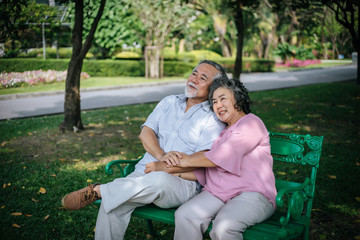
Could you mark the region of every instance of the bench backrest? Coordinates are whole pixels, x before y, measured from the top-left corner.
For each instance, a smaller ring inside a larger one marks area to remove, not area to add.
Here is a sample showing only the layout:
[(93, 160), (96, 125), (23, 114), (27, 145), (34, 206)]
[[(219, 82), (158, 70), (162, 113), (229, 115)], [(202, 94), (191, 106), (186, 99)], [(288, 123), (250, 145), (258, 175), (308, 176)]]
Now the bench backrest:
[[(274, 167), (279, 161), (295, 165), (307, 166), (311, 168), (310, 173), (306, 172), (306, 177), (301, 173), (302, 182), (293, 182), (288, 179), (284, 180), (276, 179), (276, 186), (277, 190), (286, 192), (286, 189), (291, 188), (299, 188), (299, 191), (289, 197), (289, 204), (295, 206), (290, 206), (295, 214), (291, 216), (297, 218), (308, 225), (310, 218), (312, 203), (315, 191), (315, 182), (321, 154), (323, 137), (306, 135), (289, 134), (283, 133), (269, 132), (270, 137), (271, 151), (274, 161)], [(302, 202), (307, 202), (305, 209), (303, 209), (303, 204), (291, 204), (298, 201), (300, 198)], [(277, 200), (281, 206), (283, 198)], [(299, 205), (299, 209), (296, 209), (296, 205)]]
[[(308, 189), (307, 195), (313, 197), (314, 193), (315, 182), (321, 154), (323, 137), (305, 135), (290, 134), (282, 133), (270, 132), (269, 135), (270, 137), (271, 151), (274, 161), (282, 161), (282, 162), (298, 164), (305, 166), (311, 166), (311, 173), (309, 177), (313, 188)], [(287, 186), (281, 186), (281, 184), (288, 185), (292, 183), (288, 181), (277, 181), (277, 187), (282, 188)]]

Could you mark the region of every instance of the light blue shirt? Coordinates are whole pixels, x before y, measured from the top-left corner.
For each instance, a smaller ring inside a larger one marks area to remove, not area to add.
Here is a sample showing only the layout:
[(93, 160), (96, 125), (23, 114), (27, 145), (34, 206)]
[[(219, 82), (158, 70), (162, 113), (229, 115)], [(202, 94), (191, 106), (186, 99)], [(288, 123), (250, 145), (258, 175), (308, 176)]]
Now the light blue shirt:
[[(171, 95), (161, 100), (142, 126), (146, 126), (150, 128), (155, 132), (161, 148), (166, 152), (175, 151), (183, 152), (187, 154), (210, 149), (214, 140), (219, 136), (220, 132), (224, 129), (224, 125), (210, 109), (209, 103), (206, 101), (193, 106), (186, 112), (186, 101), (187, 97), (183, 94), (179, 95)], [(145, 167), (146, 164), (158, 160), (148, 153), (145, 153), (144, 157), (136, 166), (135, 172), (144, 173)]]

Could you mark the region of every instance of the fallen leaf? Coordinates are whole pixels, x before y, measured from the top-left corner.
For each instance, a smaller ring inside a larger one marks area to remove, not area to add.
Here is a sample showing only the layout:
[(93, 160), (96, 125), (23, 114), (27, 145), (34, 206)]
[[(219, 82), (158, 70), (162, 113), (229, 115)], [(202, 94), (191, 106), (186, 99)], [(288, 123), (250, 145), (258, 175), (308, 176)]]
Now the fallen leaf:
[(40, 154), (36, 154), (35, 156), (34, 154), (34, 158), (36, 158), (40, 156)]
[(23, 166), (24, 171), (27, 167), (25, 166)]
[(356, 201), (360, 202), (360, 197), (355, 197)]
[(63, 158), (59, 158), (59, 161), (63, 162), (67, 160)]
[(55, 177), (56, 179), (57, 175), (53, 174), (52, 174), (51, 177)]
[(88, 178), (87, 183), (90, 183), (94, 181), (90, 179), (89, 179)]
[(336, 176), (334, 175), (329, 175), (327, 176), (331, 179), (336, 179)]
[(298, 170), (297, 170), (290, 171), (294, 174), (297, 174), (298, 172)]
[(31, 136), (32, 135), (34, 135), (30, 132), (26, 133)]
[(3, 188), (6, 188), (7, 186), (7, 184), (5, 182), (3, 185)]
[(360, 235), (356, 236), (355, 235), (354, 239), (359, 240), (360, 240)]
[(37, 203), (38, 202), (40, 201), (33, 198), (31, 198), (32, 201)]
[(79, 162), (81, 160), (79, 159), (73, 159), (74, 162)]
[(45, 188), (41, 187), (39, 191), (39, 193), (44, 194), (47, 192)]
[(7, 206), (4, 205), (0, 207), (2, 208), (0, 209), (3, 209)]
[(45, 222), (50, 216), (51, 215), (48, 215), (44, 217)]
[(15, 213), (11, 213), (10, 215), (15, 216), (19, 216), (23, 214), (20, 212), (13, 212)]
[(1, 145), (2, 147), (6, 145), (7, 142), (5, 141), (4, 142), (3, 141)]
[(282, 175), (288, 175), (284, 172), (277, 172), (277, 174)]
[(102, 155), (102, 152), (98, 152), (97, 151), (96, 156)]
[(24, 216), (28, 217), (32, 217), (32, 215), (28, 214), (24, 214)]
[(20, 228), (21, 227), (17, 224), (13, 224), (12, 227), (16, 228)]
[(358, 162), (356, 162), (356, 166), (360, 166), (360, 163)]

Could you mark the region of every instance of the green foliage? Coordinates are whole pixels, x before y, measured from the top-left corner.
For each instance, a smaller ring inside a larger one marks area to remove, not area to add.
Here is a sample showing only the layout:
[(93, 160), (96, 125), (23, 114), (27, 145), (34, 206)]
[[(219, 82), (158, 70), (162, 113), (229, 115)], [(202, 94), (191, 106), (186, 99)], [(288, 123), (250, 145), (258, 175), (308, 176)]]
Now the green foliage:
[(291, 58), (295, 58), (301, 60), (311, 59), (315, 59), (315, 58), (311, 50), (307, 49), (302, 45), (299, 47), (294, 46), (289, 44), (286, 42), (285, 42), (278, 45), (278, 49), (274, 50), (274, 52), (273, 53), (278, 56), (280, 56), (283, 61), (284, 62), (291, 59)]
[[(98, 76), (145, 76), (145, 62), (141, 60), (89, 60), (85, 59), (83, 65), (82, 72), (87, 72), (91, 77)], [(68, 69), (69, 59), (49, 59), (45, 60), (41, 59), (18, 58), (16, 59), (0, 59), (0, 72), (21, 72), (33, 70), (51, 70), (64, 71)], [(184, 76), (187, 78), (188, 76), (199, 61), (193, 53), (189, 53), (189, 55), (178, 55), (183, 61), (164, 61), (164, 76)], [(243, 72), (271, 72), (274, 66), (274, 60), (254, 59), (243, 59)], [(229, 73), (233, 72), (235, 60), (230, 58), (231, 59), (214, 59), (210, 56), (218, 57), (216, 53), (206, 51), (203, 53), (208, 54), (209, 58), (206, 59), (212, 59), (223, 65)], [(201, 59), (202, 54), (198, 54), (198, 59)]]
[[(57, 14), (57, 9), (46, 4), (40, 4), (35, 1), (15, 1), (9, 0), (11, 1), (2, 1), (0, 13), (2, 21), (0, 23), (0, 42), (5, 42), (5, 57), (13, 57), (20, 53), (20, 50), (28, 48), (36, 41), (41, 41), (41, 23), (47, 23), (51, 27), (55, 26)], [(52, 34), (47, 25), (46, 30), (46, 34), (51, 36)], [(21, 42), (20, 46), (15, 46), (12, 42), (17, 41)]]
[[(88, 73), (91, 77), (98, 76), (145, 76), (145, 65), (144, 61), (132, 60), (84, 60), (82, 71)], [(33, 70), (51, 70), (64, 71), (68, 69), (69, 59), (49, 59), (45, 60), (39, 59), (22, 59), (18, 58), (16, 59), (0, 59), (0, 72), (21, 72)], [(183, 76), (184, 73), (192, 70), (196, 63), (190, 63), (171, 61), (164, 61), (164, 76)]]
[(114, 56), (114, 58), (119, 59), (140, 59), (141, 57), (141, 55), (135, 52), (125, 51), (121, 51), (123, 52), (116, 53)]
[[(94, 36), (94, 43), (92, 51), (96, 58), (103, 58), (111, 56), (116, 50), (121, 49), (123, 45), (131, 45), (135, 42), (140, 44), (139, 35), (141, 35), (140, 28), (140, 22), (131, 12), (131, 1), (125, 0), (107, 0), (103, 14), (100, 20)], [(84, 21), (84, 34), (87, 35), (91, 26), (92, 20), (95, 16), (100, 3), (99, 1), (90, 0), (85, 7), (90, 14)]]
[[(257, 59), (243, 58), (242, 65), (242, 72), (272, 72), (275, 64), (275, 60), (263, 59)], [(226, 69), (228, 73), (233, 73), (234, 71), (235, 63), (235, 59), (231, 58), (222, 58), (224, 59), (217, 60), (217, 62), (223, 65)]]

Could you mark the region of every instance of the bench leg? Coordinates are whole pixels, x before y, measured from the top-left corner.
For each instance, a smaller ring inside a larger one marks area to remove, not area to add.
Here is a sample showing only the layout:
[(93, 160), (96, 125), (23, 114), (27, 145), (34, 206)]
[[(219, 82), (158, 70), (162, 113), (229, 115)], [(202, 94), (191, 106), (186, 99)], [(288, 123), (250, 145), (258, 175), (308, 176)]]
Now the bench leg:
[(150, 233), (153, 238), (153, 239), (157, 239), (158, 237), (158, 235), (156, 231), (153, 226), (152, 220), (146, 219), (149, 233)]

